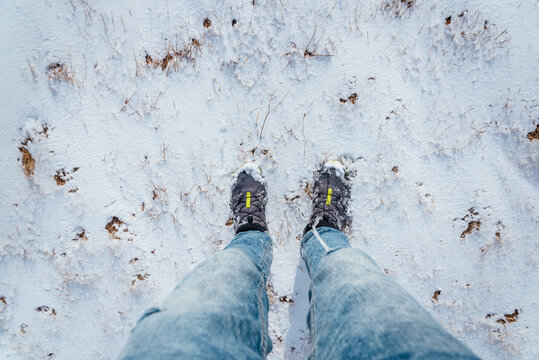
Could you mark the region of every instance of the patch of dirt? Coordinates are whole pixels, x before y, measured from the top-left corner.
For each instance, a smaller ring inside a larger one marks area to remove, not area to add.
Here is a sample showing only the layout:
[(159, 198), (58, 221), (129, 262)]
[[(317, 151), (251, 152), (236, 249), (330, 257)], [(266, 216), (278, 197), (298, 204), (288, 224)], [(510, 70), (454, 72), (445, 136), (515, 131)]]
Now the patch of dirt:
[(480, 230), (481, 222), (479, 221), (471, 221), (468, 223), (468, 227), (461, 233), (461, 238), (465, 238), (467, 234), (470, 234), (475, 230), (479, 231)]
[(294, 300), (286, 295), (279, 297), (279, 301), (282, 303), (294, 303)]
[(211, 25), (211, 20), (209, 18), (205, 18), (203, 22), (203, 26), (206, 28), (209, 28)]
[(76, 235), (74, 239), (73, 237), (73, 241), (87, 241), (88, 239), (85, 233), (85, 229), (84, 228), (80, 228), (76, 233)]
[(227, 226), (232, 226), (234, 223), (234, 221), (232, 217), (231, 217), (227, 220), (226, 225)]
[(480, 220), (476, 220), (476, 217), (480, 214), (473, 207), (468, 210), (469, 213), (459, 220), (461, 220), (467, 222), (468, 222), (467, 228), (462, 232), (460, 237), (463, 238), (475, 231), (479, 231), (481, 226), (481, 222)]
[(57, 313), (55, 309), (53, 307), (52, 311), (49, 306), (43, 305), (44, 306), (40, 306), (35, 309), (36, 311), (41, 312), (48, 313), (50, 309), (50, 314), (48, 315), (53, 315), (53, 316), (57, 315)]
[(527, 134), (527, 137), (530, 142), (532, 142), (534, 140), (539, 140), (539, 124), (538, 124), (535, 130)]
[(27, 177), (32, 177), (34, 173), (36, 162), (34, 158), (33, 158), (31, 154), (25, 146), (22, 146), (18, 148), (22, 155), (22, 164), (24, 172)]
[(146, 273), (144, 274), (136, 274), (134, 280), (132, 280), (131, 285), (134, 286), (137, 280), (142, 281), (146, 280), (150, 275), (151, 274)]
[(48, 138), (48, 124), (40, 124), (41, 129), (37, 130), (38, 129), (31, 130), (31, 133), (27, 133), (25, 138), (21, 142), (21, 146), (18, 148), (22, 155), (22, 164), (24, 172), (27, 177), (31, 177), (33, 176), (36, 164), (36, 161), (28, 149), (28, 144), (36, 141), (40, 141), (42, 137)]
[(505, 314), (501, 317), (494, 313), (490, 313), (486, 315), (487, 320), (488, 319), (498, 317), (496, 321), (496, 323), (503, 325), (510, 324), (516, 322), (520, 313), (519, 309), (515, 309), (513, 313), (509, 314)]
[(109, 233), (113, 239), (122, 239), (116, 235), (122, 225), (124, 225), (124, 222), (114, 215), (111, 220), (106, 224), (105, 228)]
[(395, 173), (398, 173), (399, 169), (398, 166), (394, 166), (391, 171)]
[(0, 303), (2, 303), (4, 307), (7, 306), (7, 302), (5, 297), (4, 296), (0, 296)]
[(506, 320), (508, 323), (512, 323), (516, 322), (518, 317), (519, 313), (518, 309), (515, 309), (513, 313), (509, 314), (504, 314), (504, 316)]
[[(63, 186), (69, 181), (74, 178), (70, 175), (72, 174), (63, 168), (58, 170), (57, 170), (55, 175), (54, 176), (55, 182), (56, 180), (57, 185), (62, 186)], [(72, 172), (76, 172), (80, 168), (76, 167), (72, 169)]]
[(341, 103), (345, 103), (350, 102), (353, 104), (355, 104), (357, 100), (358, 96), (357, 93), (354, 93), (345, 99), (341, 98), (340, 101)]
[(436, 290), (438, 291), (435, 291), (432, 297), (433, 301), (437, 303), (438, 303), (439, 298), (438, 300), (438, 298), (441, 293), (441, 290)]
[(235, 26), (237, 24), (237, 20), (235, 19), (233, 19), (232, 22), (232, 26)]

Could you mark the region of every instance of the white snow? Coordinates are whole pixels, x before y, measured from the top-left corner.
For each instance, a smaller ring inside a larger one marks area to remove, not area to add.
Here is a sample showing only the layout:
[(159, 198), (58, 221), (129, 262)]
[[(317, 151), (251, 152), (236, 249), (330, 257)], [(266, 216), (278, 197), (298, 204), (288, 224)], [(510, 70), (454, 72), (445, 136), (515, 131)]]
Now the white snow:
[(255, 163), (251, 162), (247, 162), (249, 163), (245, 163), (240, 169), (239, 172), (245, 172), (253, 177), (253, 179), (259, 182), (260, 183), (265, 183), (260, 167)]
[(268, 223), (275, 245), (270, 287), (270, 333), (275, 345), (270, 359), (304, 359), (310, 351), (306, 318), (309, 279), (299, 253), (299, 239), (309, 215), (313, 171), (328, 159), (345, 158), (353, 187), (351, 244), (368, 252), (391, 278), (403, 286), (449, 331), (486, 359), (539, 359), (538, 253), (539, 141), (526, 138), (538, 126), (539, 6), (536, 0), (487, 1), (443, 0), (435, 1), (355, 0), (279, 1), (125, 1), (83, 0), (37, 1), (2, 1), (0, 76), (1, 127), (0, 160), (0, 359), (115, 359), (144, 309), (160, 303), (189, 271), (228, 244), (233, 235), (228, 204), (235, 171), (247, 161), (261, 166), (268, 188)]
[(337, 160), (329, 160), (324, 163), (323, 166), (324, 169), (333, 169), (335, 170), (335, 174), (339, 177), (344, 177), (345, 175), (345, 168), (343, 163)]

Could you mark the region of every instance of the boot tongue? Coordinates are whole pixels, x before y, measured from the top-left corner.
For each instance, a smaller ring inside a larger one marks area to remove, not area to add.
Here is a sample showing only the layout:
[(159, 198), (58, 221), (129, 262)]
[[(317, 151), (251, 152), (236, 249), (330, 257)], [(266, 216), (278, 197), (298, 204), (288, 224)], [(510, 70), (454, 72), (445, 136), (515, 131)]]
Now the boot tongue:
[(248, 223), (253, 223), (253, 216), (248, 216), (247, 221), (248, 219)]

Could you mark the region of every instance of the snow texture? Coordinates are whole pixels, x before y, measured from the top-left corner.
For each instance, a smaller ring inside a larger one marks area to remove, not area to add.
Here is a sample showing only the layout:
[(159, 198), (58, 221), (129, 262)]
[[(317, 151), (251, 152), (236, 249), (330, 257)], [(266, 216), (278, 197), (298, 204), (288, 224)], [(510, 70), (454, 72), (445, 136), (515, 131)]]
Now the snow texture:
[(265, 183), (260, 167), (254, 163), (246, 163), (241, 167), (240, 172), (244, 172), (248, 174), (256, 181), (263, 184)]
[(327, 170), (333, 169), (338, 177), (344, 178), (345, 174), (345, 168), (343, 163), (337, 160), (328, 160), (330, 161), (326, 161), (323, 165), (323, 168)]
[(538, 253), (539, 225), (539, 141), (532, 136), (539, 122), (539, 61), (538, 2), (534, 0), (487, 1), (441, 0), (193, 1), (18, 0), (1, 2), (0, 41), (1, 116), (0, 155), (0, 359), (115, 359), (144, 310), (161, 302), (184, 276), (234, 237), (228, 202), (235, 172), (244, 162), (257, 162), (268, 184), (268, 225), (275, 244), (270, 281), (270, 333), (275, 346), (270, 359), (305, 359), (310, 349), (306, 320), (309, 279), (299, 253), (300, 236), (309, 216), (313, 172), (328, 159), (345, 158), (352, 183), (352, 225), (347, 234), (353, 246), (365, 250), (393, 280), (405, 287), (444, 327), (485, 359), (539, 359)]

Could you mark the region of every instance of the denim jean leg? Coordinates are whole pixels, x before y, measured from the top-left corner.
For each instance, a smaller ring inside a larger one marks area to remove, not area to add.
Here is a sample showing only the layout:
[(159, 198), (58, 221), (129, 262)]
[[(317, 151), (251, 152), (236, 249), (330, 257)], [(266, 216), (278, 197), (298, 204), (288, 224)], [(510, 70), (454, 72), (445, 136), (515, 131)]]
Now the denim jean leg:
[(464, 345), (444, 330), (421, 306), (413, 297), (381, 271), (370, 257), (358, 249), (353, 249), (343, 243), (344, 235), (335, 229), (317, 228), (320, 240), (312, 231), (306, 234), (302, 242), (302, 254), (308, 267), (311, 278), (309, 323), (313, 345), (311, 358), (324, 359), (478, 359), (475, 355)]
[(265, 287), (272, 259), (272, 242), (267, 232), (249, 231), (237, 235), (227, 247), (201, 264), (185, 277), (169, 296), (161, 308), (152, 308), (141, 318), (133, 330), (130, 338), (119, 359), (264, 359), (271, 350), (271, 343), (268, 333), (268, 302)]

